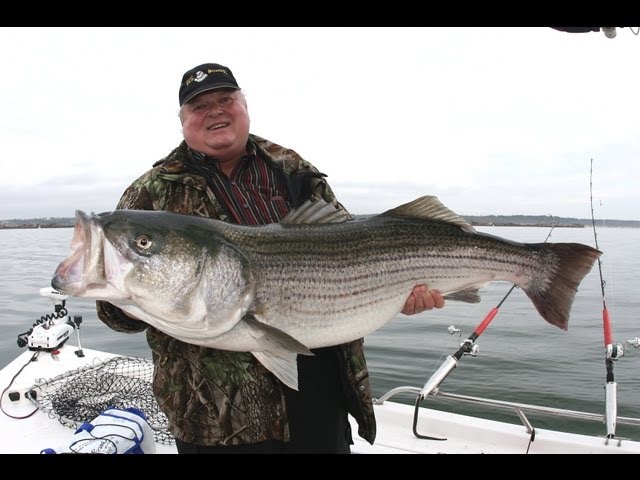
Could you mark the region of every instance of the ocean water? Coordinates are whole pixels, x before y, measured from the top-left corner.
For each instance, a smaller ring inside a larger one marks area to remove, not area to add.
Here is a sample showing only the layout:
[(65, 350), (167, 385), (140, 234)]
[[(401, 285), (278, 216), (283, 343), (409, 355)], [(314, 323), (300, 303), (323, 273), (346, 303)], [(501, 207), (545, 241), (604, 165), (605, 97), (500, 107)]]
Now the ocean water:
[[(476, 342), (479, 349), (477, 357), (465, 356), (439, 387), (445, 392), (603, 414), (605, 410), (604, 392), (605, 376), (601, 285), (597, 264), (581, 284), (574, 303), (567, 333), (550, 325), (541, 318), (524, 292), (516, 288), (502, 304), (497, 315)], [(495, 282), (480, 290), (482, 302), (474, 305), (451, 301), (442, 309), (411, 316), (400, 315), (365, 339), (367, 358), (376, 397), (397, 386), (422, 387), (447, 356), (453, 354), (493, 307), (499, 304), (511, 287), (509, 283)], [(53, 301), (39, 295), (40, 288), (49, 286), (54, 269), (69, 254), (72, 228), (0, 230), (0, 366), (4, 366), (25, 350), (17, 345), (18, 335), (28, 330), (41, 316), (53, 313)], [(618, 417), (640, 417), (640, 351), (625, 343), (640, 336), (640, 276), (640, 229), (611, 228), (601, 224), (597, 226), (598, 245), (604, 253), (601, 258), (607, 306), (610, 314), (615, 342), (624, 344), (626, 354), (615, 363)], [(150, 356), (144, 334), (129, 335), (112, 331), (96, 318), (94, 301), (71, 298), (65, 303), (70, 315), (82, 315), (80, 334), (83, 347), (136, 356)], [(481, 231), (522, 242), (543, 242), (550, 233), (549, 242), (578, 242), (595, 245), (592, 228), (492, 227), (478, 227)], [(515, 413), (469, 405), (456, 405), (436, 398), (425, 399), (424, 406), (473, 414), (519, 423)], [(552, 421), (533, 415), (528, 416), (539, 429), (559, 426), (582, 433), (603, 434), (606, 428), (600, 422)], [(640, 439), (640, 428), (618, 425), (617, 435)], [(413, 405), (415, 396), (399, 395), (393, 400)], [(449, 325), (459, 329), (460, 333), (448, 334)], [(78, 344), (75, 334), (71, 342)]]

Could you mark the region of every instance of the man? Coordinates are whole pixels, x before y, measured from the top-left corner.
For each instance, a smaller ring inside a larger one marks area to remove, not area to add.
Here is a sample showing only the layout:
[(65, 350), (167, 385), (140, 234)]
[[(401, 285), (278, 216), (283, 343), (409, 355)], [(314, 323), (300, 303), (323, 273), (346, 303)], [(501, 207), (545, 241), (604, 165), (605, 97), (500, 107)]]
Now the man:
[[(314, 349), (314, 356), (298, 356), (299, 392), (286, 387), (249, 353), (224, 351), (183, 343), (138, 320), (129, 317), (116, 307), (104, 301), (97, 301), (98, 317), (115, 330), (127, 332), (146, 331), (155, 366), (153, 389), (160, 407), (169, 419), (169, 429), (175, 437), (179, 453), (349, 453), (352, 442), (348, 412), (358, 421), (360, 436), (373, 443), (375, 436), (375, 421), (362, 339), (338, 346)], [(250, 123), (246, 100), (231, 71), (220, 64), (202, 64), (184, 73), (179, 91), (180, 112), (184, 141), (127, 188), (116, 207), (124, 209), (164, 210), (213, 218), (240, 224), (256, 225), (277, 222), (291, 210), (309, 199), (321, 198), (344, 210), (321, 173), (295, 152), (249, 133)], [(409, 295), (402, 313), (411, 314), (445, 305), (441, 295), (418, 285)]]

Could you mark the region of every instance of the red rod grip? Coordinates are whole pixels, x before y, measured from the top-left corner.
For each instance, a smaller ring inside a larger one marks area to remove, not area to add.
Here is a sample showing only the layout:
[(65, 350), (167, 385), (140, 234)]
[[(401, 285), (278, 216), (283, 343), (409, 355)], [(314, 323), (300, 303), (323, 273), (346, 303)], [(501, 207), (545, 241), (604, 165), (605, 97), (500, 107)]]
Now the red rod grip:
[(607, 311), (606, 306), (603, 310), (603, 320), (604, 340), (605, 346), (611, 345), (613, 341), (612, 339), (610, 319), (608, 309)]
[(498, 307), (494, 307), (486, 316), (479, 326), (476, 328), (474, 332), (477, 336), (481, 335), (486, 328), (496, 315), (498, 312)]

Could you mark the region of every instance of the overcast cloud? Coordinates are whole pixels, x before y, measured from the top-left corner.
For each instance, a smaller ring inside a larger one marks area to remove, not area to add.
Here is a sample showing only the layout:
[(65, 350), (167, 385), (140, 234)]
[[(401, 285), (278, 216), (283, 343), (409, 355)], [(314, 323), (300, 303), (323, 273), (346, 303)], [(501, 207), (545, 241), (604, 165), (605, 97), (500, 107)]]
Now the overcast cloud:
[(640, 39), (631, 28), (619, 29), (617, 37), (609, 40), (600, 32), (573, 34), (542, 27), (516, 28), (272, 28), (22, 28), (0, 28), (0, 62), (5, 73), (0, 77), (0, 219), (39, 217), (71, 217), (76, 209), (99, 212), (113, 209), (125, 187), (180, 143), (182, 138), (178, 115), (178, 88), (183, 72), (199, 64), (213, 61), (230, 67), (247, 96), (253, 132), (295, 150), (325, 173), (340, 200), (354, 213), (377, 213), (426, 194), (437, 195), (444, 204), (462, 215), (521, 214), (590, 218), (589, 167), (592, 158), (595, 217), (640, 220), (640, 110), (639, 77)]

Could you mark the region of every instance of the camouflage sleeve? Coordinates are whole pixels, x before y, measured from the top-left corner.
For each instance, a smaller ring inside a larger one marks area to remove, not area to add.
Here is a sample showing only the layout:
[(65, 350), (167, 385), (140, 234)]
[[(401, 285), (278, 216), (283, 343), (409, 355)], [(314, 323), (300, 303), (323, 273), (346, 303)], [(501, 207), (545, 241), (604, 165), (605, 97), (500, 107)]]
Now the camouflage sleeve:
[(96, 301), (96, 310), (98, 318), (110, 328), (119, 332), (132, 333), (136, 333), (144, 331), (148, 325), (144, 322), (132, 318), (128, 316), (119, 308), (105, 301)]
[(320, 178), (314, 178), (312, 182), (312, 189), (313, 195), (323, 199), (328, 202), (332, 203), (339, 209), (343, 211), (351, 216), (347, 209), (337, 199), (334, 193), (324, 176)]
[(323, 198), (327, 203), (332, 203), (338, 208), (351, 216), (345, 206), (339, 202), (336, 196), (326, 178), (327, 176), (311, 163), (306, 160), (293, 150), (288, 150), (288, 154), (299, 160), (299, 168), (302, 170), (308, 170), (315, 173), (311, 181), (311, 198)]
[(321, 198), (335, 206), (351, 216), (346, 208), (337, 199), (332, 189), (326, 179), (326, 175), (316, 168), (313, 164), (306, 160), (298, 153), (294, 149), (286, 148), (257, 135), (251, 134), (250, 136), (258, 148), (262, 150), (274, 162), (280, 165), (284, 172), (291, 175), (298, 173), (311, 172), (310, 190), (308, 198), (315, 199)]
[(326, 179), (326, 175), (322, 173), (313, 165), (309, 162), (305, 160), (292, 150), (293, 154), (297, 155), (300, 160), (300, 168), (314, 172), (315, 174), (311, 180), (311, 198), (323, 198), (326, 202), (334, 204), (336, 208), (340, 209), (351, 217), (351, 215), (343, 204), (338, 201), (331, 187)]
[[(123, 311), (119, 308), (105, 301), (96, 301), (96, 310), (98, 318), (113, 330), (128, 333), (136, 333), (144, 331), (148, 325), (144, 322), (130, 317)], [(153, 209), (151, 197), (147, 189), (139, 179), (126, 189), (117, 205), (116, 209), (144, 209), (148, 210)]]

